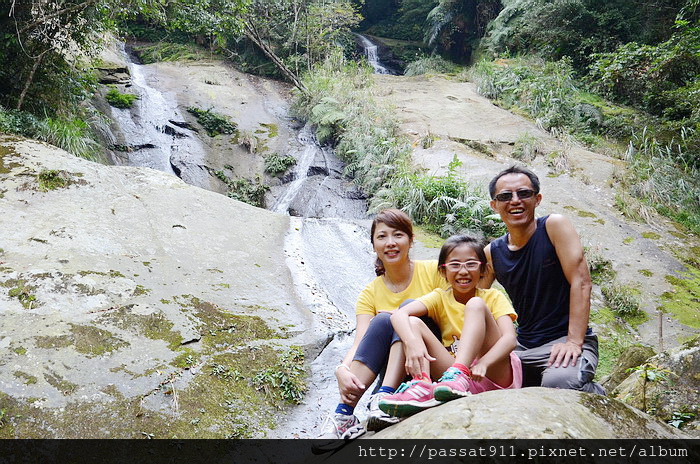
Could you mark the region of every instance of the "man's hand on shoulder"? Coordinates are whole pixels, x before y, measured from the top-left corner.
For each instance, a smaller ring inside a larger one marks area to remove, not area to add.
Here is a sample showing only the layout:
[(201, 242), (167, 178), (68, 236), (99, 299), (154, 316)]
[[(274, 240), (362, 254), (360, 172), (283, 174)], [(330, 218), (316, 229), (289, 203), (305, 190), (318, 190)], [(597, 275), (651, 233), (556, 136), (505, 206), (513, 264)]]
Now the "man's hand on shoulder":
[(570, 365), (575, 365), (577, 360), (580, 356), (582, 351), (582, 345), (568, 340), (567, 342), (554, 344), (552, 348), (547, 366), (550, 367), (567, 367)]

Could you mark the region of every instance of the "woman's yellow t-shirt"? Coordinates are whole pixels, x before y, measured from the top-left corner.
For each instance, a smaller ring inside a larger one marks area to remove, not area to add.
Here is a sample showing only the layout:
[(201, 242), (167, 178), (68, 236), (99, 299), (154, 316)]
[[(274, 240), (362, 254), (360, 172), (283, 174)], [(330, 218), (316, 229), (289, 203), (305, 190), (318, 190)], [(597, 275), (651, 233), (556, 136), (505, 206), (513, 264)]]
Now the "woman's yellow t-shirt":
[[(445, 289), (438, 289), (417, 299), (428, 308), (428, 316), (436, 322), (441, 329), (443, 346), (449, 347), (459, 340), (464, 323), (464, 314), (465, 304), (456, 301), (451, 288)], [(500, 316), (509, 315), (514, 322), (518, 318), (512, 305), (503, 293), (496, 289), (477, 289), (475, 296), (483, 299), (496, 321)]]
[(448, 284), (438, 269), (437, 260), (415, 260), (413, 276), (410, 284), (404, 291), (397, 293), (391, 291), (386, 287), (382, 275), (376, 278), (363, 289), (358, 298), (356, 306), (356, 314), (363, 314), (374, 315), (383, 310), (392, 311), (398, 308), (401, 303), (408, 299), (417, 299), (437, 289), (448, 289)]

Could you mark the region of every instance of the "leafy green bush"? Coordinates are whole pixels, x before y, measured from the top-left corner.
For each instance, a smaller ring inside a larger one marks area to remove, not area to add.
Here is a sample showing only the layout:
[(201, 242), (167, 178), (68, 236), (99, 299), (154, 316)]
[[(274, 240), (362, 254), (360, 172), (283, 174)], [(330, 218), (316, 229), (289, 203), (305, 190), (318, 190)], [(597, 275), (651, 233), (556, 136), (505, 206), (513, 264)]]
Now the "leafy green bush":
[(195, 61), (205, 59), (210, 57), (209, 53), (194, 45), (190, 44), (173, 43), (169, 42), (159, 42), (152, 45), (135, 46), (134, 49), (141, 60), (145, 64), (160, 62), (189, 61)]
[(195, 116), (200, 125), (206, 130), (209, 136), (213, 137), (220, 134), (234, 134), (237, 130), (236, 124), (229, 121), (228, 117), (214, 112), (210, 110), (204, 110), (194, 107), (188, 107), (187, 111)]
[[(233, 199), (244, 202), (257, 207), (265, 208), (265, 193), (271, 188), (264, 184), (258, 179), (254, 180), (248, 179), (230, 179), (223, 170), (215, 171), (215, 176), (226, 184), (229, 190), (227, 196)], [(232, 170), (232, 166), (226, 166), (226, 169)]]
[(283, 173), (292, 166), (296, 164), (296, 160), (293, 156), (289, 155), (281, 156), (275, 152), (265, 156), (265, 171), (272, 175), (277, 175)]
[(140, 97), (137, 95), (119, 92), (116, 88), (112, 88), (106, 93), (105, 97), (108, 103), (113, 106), (122, 109), (126, 109), (131, 108), (135, 100)]
[(253, 384), (256, 389), (265, 391), (268, 395), (281, 398), (290, 403), (301, 404), (307, 389), (304, 379), (305, 375), (304, 362), (304, 354), (300, 347), (293, 347), (282, 354), (277, 365), (258, 372), (253, 379)]
[(437, 74), (452, 74), (457, 73), (460, 69), (460, 67), (436, 54), (431, 55), (424, 55), (408, 64), (404, 73), (407, 76), (414, 76), (432, 73)]
[(0, 108), (0, 132), (22, 135), (28, 137), (34, 137), (38, 130), (40, 125), (40, 120), (30, 113), (21, 111), (4, 109), (1, 105)]
[(367, 193), (372, 195), (385, 186), (410, 154), (410, 144), (406, 139), (399, 136), (396, 116), (387, 108), (377, 104), (373, 95), (371, 69), (367, 66), (353, 62), (348, 62), (341, 52), (337, 50), (303, 77), (304, 84), (309, 90), (308, 94), (298, 94), (292, 106), (293, 115), (316, 125), (318, 138), (321, 143), (332, 143), (336, 145), (336, 154), (346, 163), (345, 174), (351, 177)]
[(458, 233), (469, 232), (491, 238), (502, 235), (506, 229), (499, 216), (490, 209), (488, 196), (484, 190), (479, 187), (475, 187), (459, 179), (456, 169), (462, 164), (455, 156), (449, 166), (447, 176), (439, 177), (409, 173), (402, 173), (393, 178), (389, 186), (379, 192), (372, 202), (371, 211), (375, 212), (388, 207), (394, 207), (402, 209), (419, 224), (425, 225), (428, 229), (445, 237)]
[(625, 319), (633, 319), (643, 317), (645, 314), (641, 308), (637, 290), (631, 287), (622, 285), (615, 283), (601, 286), (601, 291), (605, 299), (606, 303), (616, 315)]
[(86, 122), (79, 118), (68, 119), (54, 118), (49, 117), (40, 122), (36, 136), (37, 139), (47, 142), (65, 150), (74, 155), (90, 160), (95, 161), (100, 158), (101, 148), (100, 144), (93, 139), (90, 133), (90, 130)]

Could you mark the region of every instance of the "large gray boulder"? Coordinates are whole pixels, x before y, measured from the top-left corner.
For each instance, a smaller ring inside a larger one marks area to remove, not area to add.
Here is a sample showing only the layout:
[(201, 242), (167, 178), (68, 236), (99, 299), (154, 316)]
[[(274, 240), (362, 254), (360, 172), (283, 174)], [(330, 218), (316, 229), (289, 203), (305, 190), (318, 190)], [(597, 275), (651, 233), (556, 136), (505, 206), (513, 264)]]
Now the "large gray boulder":
[(687, 438), (683, 433), (617, 400), (598, 395), (566, 390), (550, 389), (538, 387), (517, 390), (491, 391), (453, 401), (420, 413), (374, 435), (370, 438), (436, 439), (576, 439)]
[(316, 352), (330, 333), (299, 300), (285, 260), (284, 243), (290, 218), (234, 201), (224, 196), (187, 185), (174, 176), (143, 168), (105, 166), (79, 159), (49, 145), (0, 135), (0, 384), (0, 437), (124, 438), (151, 437), (263, 437), (286, 398), (294, 401), (304, 388), (304, 357), (296, 345)]

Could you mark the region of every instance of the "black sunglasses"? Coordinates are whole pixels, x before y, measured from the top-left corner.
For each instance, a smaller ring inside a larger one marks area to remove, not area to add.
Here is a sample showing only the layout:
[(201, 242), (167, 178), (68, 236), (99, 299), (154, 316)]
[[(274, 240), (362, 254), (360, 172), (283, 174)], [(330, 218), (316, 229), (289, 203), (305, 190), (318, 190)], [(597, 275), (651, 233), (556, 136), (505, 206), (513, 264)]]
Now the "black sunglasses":
[(533, 190), (529, 189), (522, 189), (515, 192), (508, 191), (502, 192), (494, 196), (495, 200), (503, 202), (507, 202), (512, 200), (514, 194), (516, 194), (518, 198), (522, 200), (527, 199), (532, 197), (537, 193)]

